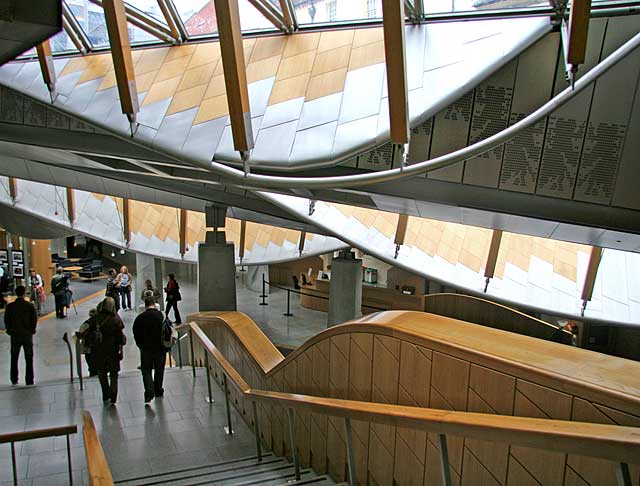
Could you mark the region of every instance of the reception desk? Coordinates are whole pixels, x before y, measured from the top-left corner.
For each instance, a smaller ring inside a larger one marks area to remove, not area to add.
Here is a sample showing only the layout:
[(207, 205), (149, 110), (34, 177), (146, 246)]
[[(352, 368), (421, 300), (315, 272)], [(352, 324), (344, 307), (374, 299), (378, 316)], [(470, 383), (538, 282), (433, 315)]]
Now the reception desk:
[[(362, 295), (362, 314), (368, 314), (382, 310), (413, 310), (424, 311), (424, 295), (406, 295), (396, 290), (368, 285), (363, 282)], [(301, 293), (300, 302), (302, 306), (311, 309), (326, 312), (328, 311), (328, 299), (330, 292), (330, 282), (327, 278), (320, 280), (316, 280), (310, 285), (301, 285)]]

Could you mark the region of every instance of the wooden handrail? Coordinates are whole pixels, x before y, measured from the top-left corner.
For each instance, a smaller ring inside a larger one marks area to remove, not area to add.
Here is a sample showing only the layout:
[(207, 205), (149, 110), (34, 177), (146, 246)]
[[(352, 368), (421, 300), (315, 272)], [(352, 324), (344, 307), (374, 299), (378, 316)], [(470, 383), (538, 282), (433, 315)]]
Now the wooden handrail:
[(201, 342), (206, 351), (214, 358), (227, 376), (244, 395), (250, 391), (250, 386), (242, 377), (233, 366), (210, 340), (206, 334), (195, 322), (191, 322), (189, 325), (192, 331)]
[(88, 472), (91, 486), (114, 486), (113, 478), (96, 431), (94, 423), (90, 413), (86, 411), (82, 411), (83, 431), (83, 435)]
[(262, 402), (269, 402), (332, 416), (372, 422), (385, 425), (416, 429), (440, 434), (460, 436), (494, 442), (502, 442), (514, 445), (596, 457), (621, 462), (636, 463), (640, 454), (640, 428), (580, 422), (444, 410), (338, 399), (260, 390), (250, 390), (246, 395)]
[(8, 433), (0, 435), (0, 444), (7, 443), (24, 441), (34, 439), (67, 435), (77, 433), (77, 425), (69, 425), (65, 426), (37, 429), (27, 431)]
[(640, 455), (640, 428), (590, 423), (454, 411), (338, 399), (252, 389), (195, 322), (190, 322), (189, 326), (204, 348), (219, 365), (227, 376), (246, 397), (255, 401), (276, 403), (287, 407), (306, 410), (327, 415), (402, 427), (408, 427), (443, 434), (448, 434), (541, 449), (545, 449), (624, 462), (635, 463)]

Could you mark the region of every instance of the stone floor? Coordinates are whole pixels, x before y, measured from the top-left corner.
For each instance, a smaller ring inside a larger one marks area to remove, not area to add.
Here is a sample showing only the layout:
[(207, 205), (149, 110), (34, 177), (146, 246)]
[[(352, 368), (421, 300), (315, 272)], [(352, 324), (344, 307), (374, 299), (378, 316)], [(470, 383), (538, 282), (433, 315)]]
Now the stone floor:
[[(34, 387), (1, 387), (0, 392), (0, 431), (4, 433), (39, 428), (81, 423), (81, 411), (86, 410), (91, 412), (115, 480), (213, 463), (255, 454), (255, 440), (252, 432), (232, 409), (232, 420), (235, 430), (234, 435), (228, 436), (223, 429), (226, 419), (223, 393), (213, 381), (214, 404), (205, 402), (207, 388), (203, 370), (199, 370), (196, 379), (192, 377), (190, 368), (168, 370), (165, 377), (165, 396), (146, 406), (143, 402), (142, 382), (139, 372), (121, 373), (118, 403), (112, 406), (103, 406), (99, 384), (95, 378), (88, 380), (84, 391), (79, 390), (78, 384), (62, 383), (41, 384)], [(19, 484), (29, 486), (43, 485), (52, 486), (68, 484), (66, 442), (64, 437), (39, 439), (16, 444)], [(71, 437), (74, 484), (88, 484), (81, 429)], [(0, 486), (12, 484), (10, 445), (4, 443), (0, 448)]]

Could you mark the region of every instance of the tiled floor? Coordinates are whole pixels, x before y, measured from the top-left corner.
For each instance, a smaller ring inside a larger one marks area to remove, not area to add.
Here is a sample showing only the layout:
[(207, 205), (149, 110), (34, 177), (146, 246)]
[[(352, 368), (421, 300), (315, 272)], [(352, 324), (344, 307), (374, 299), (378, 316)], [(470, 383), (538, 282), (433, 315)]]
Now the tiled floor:
[[(165, 379), (165, 397), (156, 399), (146, 406), (143, 402), (142, 382), (139, 372), (121, 373), (118, 403), (114, 406), (103, 406), (97, 379), (89, 379), (83, 392), (75, 383), (42, 384), (32, 388), (15, 388), (3, 387), (0, 391), (0, 430), (4, 433), (29, 429), (81, 423), (81, 410), (87, 410), (91, 412), (115, 480), (218, 462), (227, 459), (249, 456), (255, 453), (254, 435), (233, 410), (232, 417), (235, 433), (229, 437), (223, 429), (226, 419), (223, 394), (213, 381), (214, 403), (210, 404), (205, 401), (207, 389), (203, 372), (199, 369), (197, 378), (193, 380), (190, 369), (167, 371)], [(61, 437), (32, 440), (16, 446), (19, 484), (27, 486), (68, 484), (66, 445), (65, 438)], [(71, 438), (74, 484), (88, 484), (81, 431)], [(10, 447), (6, 444), (0, 446), (0, 486), (12, 484)]]

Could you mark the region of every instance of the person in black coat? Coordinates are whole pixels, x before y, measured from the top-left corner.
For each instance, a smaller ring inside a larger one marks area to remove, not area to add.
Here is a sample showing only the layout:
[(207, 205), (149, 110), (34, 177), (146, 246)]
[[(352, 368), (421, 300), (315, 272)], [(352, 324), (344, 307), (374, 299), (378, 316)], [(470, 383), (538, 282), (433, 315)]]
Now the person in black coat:
[(123, 358), (122, 349), (126, 342), (126, 338), (123, 332), (124, 325), (121, 319), (117, 316), (115, 300), (110, 297), (106, 297), (97, 305), (97, 313), (89, 319), (89, 327), (85, 339), (91, 347), (93, 364), (98, 373), (98, 376), (102, 390), (103, 402), (115, 404), (117, 400), (118, 386), (118, 373), (120, 369), (120, 362)]
[(167, 285), (165, 289), (166, 297), (166, 317), (169, 318), (169, 313), (172, 307), (174, 309), (175, 323), (180, 325), (181, 321), (181, 317), (178, 308), (178, 302), (182, 299), (179, 285), (173, 273), (169, 273)]
[(154, 298), (145, 298), (145, 311), (138, 315), (135, 320), (133, 326), (133, 333), (136, 344), (140, 350), (141, 369), (144, 387), (144, 397), (145, 403), (149, 402), (155, 397), (162, 397), (164, 393), (163, 382), (166, 354), (166, 350), (162, 344), (162, 331), (164, 319), (163, 313), (157, 310)]
[(31, 303), (24, 300), (24, 295), (26, 290), (24, 286), (18, 286), (15, 290), (17, 298), (14, 302), (7, 304), (4, 319), (6, 330), (11, 339), (11, 354), (10, 377), (11, 383), (15, 386), (18, 382), (18, 361), (21, 348), (24, 348), (24, 353), (26, 368), (25, 379), (26, 385), (34, 385), (33, 356), (33, 336), (36, 332), (37, 318), (37, 313), (35, 307)]

